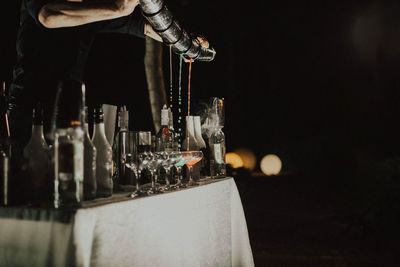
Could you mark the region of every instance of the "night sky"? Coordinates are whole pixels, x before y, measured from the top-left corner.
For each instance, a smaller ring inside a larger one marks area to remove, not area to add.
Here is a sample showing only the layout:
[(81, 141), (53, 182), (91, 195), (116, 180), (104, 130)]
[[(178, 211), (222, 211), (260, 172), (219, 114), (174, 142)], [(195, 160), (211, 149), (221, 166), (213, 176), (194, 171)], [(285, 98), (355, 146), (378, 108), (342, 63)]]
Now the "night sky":
[[(352, 172), (371, 163), (398, 156), (400, 152), (399, 108), (400, 92), (400, 4), (396, 1), (274, 1), (257, 0), (237, 3), (225, 0), (219, 1), (205, 0), (201, 1), (177, 0), (167, 4), (187, 30), (205, 35), (217, 52), (215, 60), (210, 63), (197, 63), (193, 65), (192, 82), (193, 110), (212, 96), (224, 97), (226, 101), (226, 125), (224, 129), (228, 152), (240, 147), (247, 147), (255, 152), (259, 161), (266, 153), (274, 153), (281, 157), (285, 171), (314, 172)], [(153, 129), (143, 67), (144, 40), (131, 36), (105, 34), (98, 37), (93, 47), (86, 69), (86, 81), (89, 92), (89, 99), (100, 99), (112, 104), (127, 104), (132, 111), (133, 130)], [(10, 82), (15, 56), (15, 39), (18, 22), (19, 1), (8, 1), (13, 15), (13, 19), (2, 18), (1, 79)], [(168, 65), (168, 49), (164, 48), (165, 78), (169, 78)], [(177, 89), (178, 56), (174, 56), (174, 82)], [(186, 92), (188, 64), (184, 68), (183, 85)]]

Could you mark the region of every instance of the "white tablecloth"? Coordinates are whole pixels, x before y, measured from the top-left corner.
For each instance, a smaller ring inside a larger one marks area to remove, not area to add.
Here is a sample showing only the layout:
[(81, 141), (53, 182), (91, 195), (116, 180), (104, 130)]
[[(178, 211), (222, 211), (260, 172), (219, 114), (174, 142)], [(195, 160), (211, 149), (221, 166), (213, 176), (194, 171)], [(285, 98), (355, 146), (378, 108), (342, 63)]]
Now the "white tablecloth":
[(245, 217), (236, 185), (232, 177), (220, 181), (179, 191), (119, 202), (126, 194), (117, 194), (109, 201), (118, 201), (105, 204), (100, 200), (93, 201), (76, 210), (60, 210), (19, 207), (0, 208), (0, 266), (151, 266), (254, 266)]

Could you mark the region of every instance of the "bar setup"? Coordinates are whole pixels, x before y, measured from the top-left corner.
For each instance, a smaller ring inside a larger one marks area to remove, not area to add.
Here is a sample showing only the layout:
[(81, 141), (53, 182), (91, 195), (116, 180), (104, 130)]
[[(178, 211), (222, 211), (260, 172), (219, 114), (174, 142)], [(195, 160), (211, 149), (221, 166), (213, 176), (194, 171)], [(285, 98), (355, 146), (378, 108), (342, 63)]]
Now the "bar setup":
[[(44, 106), (39, 102), (32, 111), (32, 135), (22, 153), (22, 158), (15, 159), (8, 123), (7, 112), (8, 101), (4, 82), (1, 96), (0, 169), (0, 266), (113, 266), (254, 266), (242, 204), (233, 178), (227, 176), (225, 157), (225, 136), (223, 131), (225, 116), (225, 103), (222, 97), (211, 97), (201, 116), (190, 114), (190, 78), (192, 63), (199, 61), (208, 62), (214, 60), (216, 53), (212, 47), (204, 47), (197, 37), (189, 34), (179, 23), (162, 0), (139, 0), (142, 14), (168, 47), (178, 55), (181, 63), (184, 58), (189, 61), (188, 110), (184, 135), (173, 128), (176, 123), (171, 105), (164, 105), (160, 111), (162, 128), (156, 133), (146, 130), (130, 130), (130, 112), (125, 104), (120, 106), (99, 105), (90, 110), (86, 103), (86, 84), (73, 80), (62, 80), (58, 85), (51, 122), (51, 132), (46, 136), (44, 132)], [(21, 168), (14, 171), (17, 162)], [(181, 76), (178, 89), (181, 90)]]

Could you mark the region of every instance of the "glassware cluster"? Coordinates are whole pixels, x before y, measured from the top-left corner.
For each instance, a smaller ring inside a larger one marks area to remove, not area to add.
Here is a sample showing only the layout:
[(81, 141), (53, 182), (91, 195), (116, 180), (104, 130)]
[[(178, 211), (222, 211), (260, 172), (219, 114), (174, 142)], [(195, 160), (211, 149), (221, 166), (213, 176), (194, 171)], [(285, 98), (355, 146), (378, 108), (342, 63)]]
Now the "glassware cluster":
[[(154, 136), (150, 131), (130, 131), (129, 126), (129, 112), (126, 106), (119, 107), (118, 118), (118, 129), (111, 145), (108, 139), (103, 110), (101, 104), (89, 110), (85, 102), (85, 84), (67, 79), (58, 85), (51, 125), (51, 132), (48, 136), (44, 135), (43, 107), (39, 102), (33, 110), (32, 131), (31, 138), (23, 150), (23, 160), (22, 175), (29, 178), (30, 191), (28, 204), (59, 208), (68, 207), (79, 207), (84, 200), (90, 200), (101, 197), (110, 197), (116, 192), (124, 192), (133, 198), (166, 192), (197, 185), (205, 180), (224, 177), (226, 173), (225, 166), (225, 139), (222, 129), (224, 125), (224, 104), (222, 98), (212, 98), (205, 117), (193, 116), (186, 116), (186, 137), (181, 144), (175, 131), (172, 110), (165, 105), (161, 110), (161, 128)], [(0, 135), (0, 166), (1, 170), (0, 191), (0, 205), (8, 205), (11, 149), (6, 108), (7, 102), (4, 85), (0, 96), (1, 104)]]

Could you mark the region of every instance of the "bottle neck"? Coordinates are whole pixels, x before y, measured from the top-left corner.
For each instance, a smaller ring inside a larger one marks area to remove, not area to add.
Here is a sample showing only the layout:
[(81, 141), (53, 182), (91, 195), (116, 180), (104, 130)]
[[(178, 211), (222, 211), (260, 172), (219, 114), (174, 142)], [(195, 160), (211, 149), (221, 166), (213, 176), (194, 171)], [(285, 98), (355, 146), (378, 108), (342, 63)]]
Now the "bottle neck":
[(104, 135), (105, 137), (105, 127), (104, 122), (100, 121), (102, 122), (96, 123), (94, 125), (94, 131), (93, 136), (98, 135)]
[(32, 129), (32, 136), (39, 136), (44, 138), (43, 129), (43, 125), (41, 124), (33, 124)]

